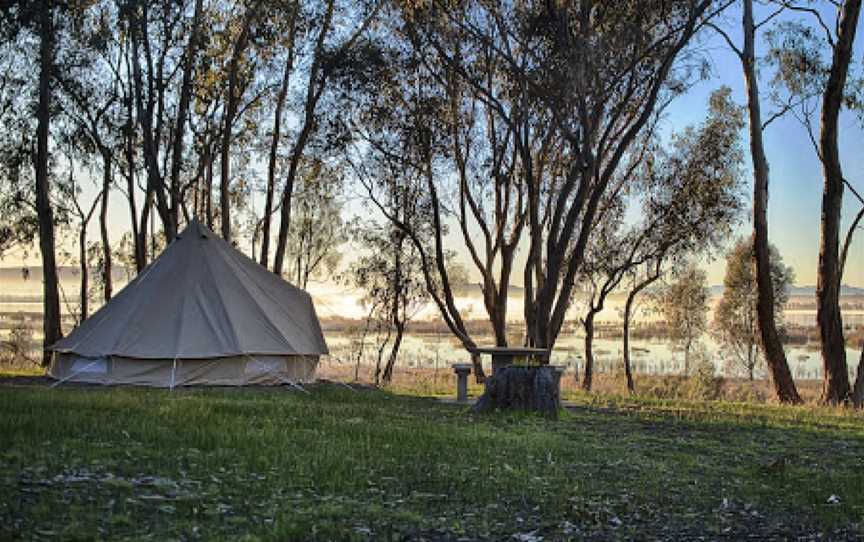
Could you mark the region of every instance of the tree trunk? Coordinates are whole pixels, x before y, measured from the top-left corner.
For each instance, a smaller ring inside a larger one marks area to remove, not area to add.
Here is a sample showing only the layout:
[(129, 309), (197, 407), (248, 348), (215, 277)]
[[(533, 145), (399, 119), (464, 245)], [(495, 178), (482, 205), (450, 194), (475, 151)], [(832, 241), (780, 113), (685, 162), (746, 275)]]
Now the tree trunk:
[(237, 94), (238, 80), (238, 73), (240, 57), (244, 54), (249, 34), (249, 13), (245, 17), (243, 27), (235, 45), (229, 65), (229, 82), (223, 128), (220, 163), (221, 168), (220, 193), (221, 229), (223, 239), (231, 243), (230, 191), (230, 149), (233, 124), (237, 113), (239, 98)]
[(89, 272), (87, 262), (86, 237), (87, 233), (87, 224), (82, 216), (82, 223), (79, 230), (79, 269), (81, 274), (80, 285), (80, 318), (79, 323), (85, 321), (89, 315)]
[(557, 380), (554, 374), (554, 369), (548, 365), (539, 366), (509, 366), (499, 370), (487, 380), (486, 389), (473, 408), (474, 412), (482, 413), (497, 410), (522, 410), (539, 412), (556, 419), (560, 405), (560, 397)]
[(391, 382), (394, 368), (401, 345), (402, 340), (404, 335), (405, 325), (404, 323), (398, 323), (396, 326), (396, 334), (383, 374), (383, 380), (388, 383)]
[(35, 170), (35, 195), (39, 226), (39, 238), (43, 272), (43, 350), (42, 363), (44, 367), (50, 363), (52, 356), (47, 349), (62, 337), (57, 271), (55, 256), (54, 222), (53, 211), (50, 196), (49, 171), (49, 150), (48, 146), (50, 115), (51, 89), (54, 55), (53, 7), (44, 6), (40, 11), (39, 20), (40, 48), (39, 71), (39, 97), (37, 113), (37, 148)]
[(376, 365), (374, 377), (374, 385), (377, 386), (380, 384), (382, 369), (381, 371), (381, 366), (383, 359), (383, 353), (386, 347), (389, 342), (392, 330), (388, 326), (387, 330), (387, 334), (382, 342), (379, 344), (376, 361)]
[(212, 199), (213, 177), (213, 164), (214, 158), (210, 150), (207, 167), (205, 193), (205, 214), (207, 226), (210, 230), (213, 230), (214, 218), (213, 214)]
[(183, 61), (183, 71), (180, 96), (176, 120), (176, 127), (173, 135), (172, 156), (170, 179), (170, 206), (171, 220), (176, 226), (179, 222), (179, 209), (181, 205), (180, 182), (180, 174), (182, 170), (185, 126), (192, 96), (192, 89), (193, 75), (198, 47), (198, 39), (203, 0), (195, 0), (191, 33)]
[(276, 178), (276, 169), (279, 143), (281, 138), (281, 131), (282, 117), (294, 63), (294, 41), (296, 9), (292, 15), (288, 47), (289, 49), (280, 89), (277, 97), (274, 115), (274, 126), (269, 155), (267, 185), (262, 230), (262, 242), (260, 258), (260, 264), (267, 269), (269, 263), (271, 214), (273, 213), (273, 206)]
[(864, 408), (864, 343), (862, 343), (862, 348), (858, 366), (856, 378), (852, 395), (852, 399), (853, 405), (857, 408)]
[(135, 163), (133, 142), (135, 130), (134, 111), (132, 104), (133, 88), (130, 80), (126, 107), (127, 121), (124, 132), (124, 148), (126, 165), (129, 171), (125, 173), (126, 179), (127, 197), (132, 231), (134, 256), (136, 273), (140, 273), (146, 265), (146, 245), (142, 243), (146, 238), (142, 239), (139, 233), (138, 216), (135, 195), (136, 190), (135, 173)]
[(769, 169), (763, 146), (761, 112), (755, 62), (755, 26), (753, 20), (753, 0), (745, 0), (743, 22), (745, 44), (741, 60), (743, 67), (748, 99), (750, 145), (754, 176), (753, 220), (754, 224), (754, 271), (757, 282), (757, 305), (758, 323), (762, 346), (778, 400), (787, 403), (800, 403), (801, 399), (796, 389), (776, 327), (773, 286), (770, 271), (770, 261), (767, 216)]
[(584, 376), (582, 384), (583, 390), (587, 391), (591, 391), (593, 380), (593, 367), (594, 363), (593, 352), (594, 324), (594, 319), (595, 313), (590, 309), (583, 323), (585, 333), (584, 346), (585, 365), (584, 370)]
[(112, 182), (112, 169), (111, 154), (107, 150), (103, 150), (103, 181), (99, 219), (101, 240), (103, 257), (102, 275), (103, 283), (103, 298), (105, 303), (109, 302), (113, 293), (112, 270), (112, 259), (107, 220), (109, 197), (110, 190)]
[(688, 337), (685, 343), (684, 354), (684, 375), (689, 377), (690, 371), (690, 353), (692, 346), (693, 340), (688, 333)]
[(325, 39), (329, 32), (331, 26), (335, 5), (335, 0), (329, 0), (327, 6), (316, 41), (312, 63), (310, 67), (304, 106), (304, 115), (302, 127), (292, 149), (290, 161), (281, 203), (280, 224), (277, 239), (277, 244), (274, 260), (273, 272), (278, 275), (282, 274), (286, 248), (291, 219), (291, 205), (295, 181), (301, 160), (313, 128), (317, 104), (324, 90), (324, 82), (319, 80), (323, 60)]
[[(173, 222), (164, 191), (164, 181), (159, 166), (159, 130), (153, 130), (153, 116), (154, 97), (151, 91), (147, 93), (145, 106), (144, 84), (139, 53), (139, 40), (143, 40), (141, 44), (147, 53), (149, 88), (152, 92), (153, 75), (151, 59), (149, 55), (150, 48), (149, 35), (147, 31), (148, 19), (147, 3), (143, 3), (140, 18), (136, 10), (130, 10), (130, 33), (132, 49), (132, 70), (137, 118), (142, 134), (142, 144), (145, 168), (147, 176), (147, 191), (155, 197), (155, 207), (163, 223), (163, 233), (167, 244), (175, 238), (177, 224)], [(159, 86), (163, 84), (161, 77), (157, 77)], [(161, 122), (157, 122), (157, 129)]]
[(629, 293), (626, 301), (623, 319), (623, 347), (624, 365), (627, 382), (627, 388), (629, 393), (635, 393), (635, 385), (633, 377), (630, 356), (630, 326), (632, 315), (632, 311), (636, 296), (651, 284), (660, 278), (660, 264), (658, 261), (657, 268), (657, 273), (651, 275), (643, 281), (635, 286)]
[(152, 236), (149, 230), (150, 217), (152, 210), (153, 194), (150, 190), (145, 191), (144, 201), (141, 214), (139, 218), (139, 226), (138, 230), (139, 240), (138, 244), (141, 248), (142, 252), (142, 264), (146, 267), (148, 261), (147, 248), (150, 247), (152, 253), (153, 247)]
[(820, 248), (817, 272), (817, 320), (820, 333), (823, 368), (823, 380), (822, 403), (837, 404), (847, 401), (850, 389), (845, 351), (845, 343), (839, 299), (840, 281), (839, 245), (840, 239), (840, 222), (844, 183), (838, 148), (838, 116), (843, 103), (844, 93), (861, 4), (861, 0), (848, 0), (844, 4), (839, 17), (837, 41), (833, 51), (833, 60), (822, 103), (819, 144), (819, 150), (823, 166), (824, 186), (821, 209)]

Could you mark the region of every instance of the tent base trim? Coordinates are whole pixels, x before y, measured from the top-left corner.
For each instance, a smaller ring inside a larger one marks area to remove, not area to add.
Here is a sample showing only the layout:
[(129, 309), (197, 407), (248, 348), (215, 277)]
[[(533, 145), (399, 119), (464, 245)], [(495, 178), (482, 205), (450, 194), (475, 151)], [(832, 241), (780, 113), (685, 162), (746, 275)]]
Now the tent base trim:
[(186, 386), (230, 386), (290, 384), (313, 381), (319, 359), (318, 355), (310, 356), (286, 355), (282, 356), (237, 356), (209, 359), (142, 359), (113, 356), (101, 358), (90, 358), (67, 353), (57, 353), (49, 369), (49, 375), (60, 382), (73, 382), (112, 385), (119, 384), (166, 388)]

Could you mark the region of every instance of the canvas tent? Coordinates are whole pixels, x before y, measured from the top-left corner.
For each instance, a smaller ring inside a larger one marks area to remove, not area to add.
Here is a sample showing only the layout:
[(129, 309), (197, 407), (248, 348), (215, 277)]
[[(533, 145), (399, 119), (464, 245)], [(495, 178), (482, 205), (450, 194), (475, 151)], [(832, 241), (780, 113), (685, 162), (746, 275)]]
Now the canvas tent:
[(312, 300), (308, 293), (291, 285), (248, 258), (194, 219), (150, 266), (146, 268), (108, 303), (52, 347), (54, 359), (49, 372), (55, 379), (108, 384), (133, 384), (150, 386), (275, 384), (307, 381), (312, 378), (320, 356), (328, 352)]

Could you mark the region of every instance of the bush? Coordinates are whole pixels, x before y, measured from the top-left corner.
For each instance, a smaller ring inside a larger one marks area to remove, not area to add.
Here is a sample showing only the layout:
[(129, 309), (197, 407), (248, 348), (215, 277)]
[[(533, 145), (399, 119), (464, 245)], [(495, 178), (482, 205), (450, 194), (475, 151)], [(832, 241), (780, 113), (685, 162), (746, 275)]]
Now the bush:
[(688, 384), (687, 397), (691, 399), (706, 400), (717, 400), (722, 398), (725, 385), (725, 378), (715, 375), (715, 367), (706, 356), (700, 354), (693, 366), (692, 376), (688, 380)]
[(729, 401), (753, 403), (767, 403), (769, 398), (764, 389), (759, 384), (752, 382), (744, 382), (738, 385), (728, 387), (724, 398)]
[(18, 318), (9, 333), (8, 337), (0, 342), (0, 363), (11, 365), (28, 365), (34, 362), (32, 355), (34, 347), (33, 331), (23, 318)]

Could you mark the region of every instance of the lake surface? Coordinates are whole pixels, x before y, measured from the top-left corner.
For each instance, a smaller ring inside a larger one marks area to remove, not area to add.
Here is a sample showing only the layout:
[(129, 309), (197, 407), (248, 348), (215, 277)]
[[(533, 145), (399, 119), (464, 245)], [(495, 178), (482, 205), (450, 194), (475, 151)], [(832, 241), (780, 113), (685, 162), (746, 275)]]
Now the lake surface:
[[(404, 341), (399, 358), (398, 366), (447, 369), (452, 363), (468, 361), (469, 356), (454, 337), (448, 334), (415, 334), (409, 332)], [(645, 340), (632, 340), (631, 359), (638, 374), (680, 374), (683, 370), (683, 352), (664, 340), (649, 339)], [(8, 317), (19, 312), (30, 313), (41, 313), (41, 283), (37, 280), (7, 279), (0, 281), (0, 316)], [(353, 294), (333, 287), (312, 287), (312, 292), (320, 317), (343, 316), (356, 318), (364, 313)], [(789, 346), (786, 350), (790, 367), (796, 379), (821, 379), (821, 361), (817, 344), (802, 346)], [(557, 343), (551, 362), (581, 370), (583, 366), (583, 336), (579, 333), (563, 333)], [(355, 365), (360, 338), (344, 331), (325, 333), (331, 353), (330, 363)], [(610, 372), (621, 371), (622, 347), (620, 339), (596, 338), (594, 342), (595, 363), (598, 372)], [(720, 374), (734, 375), (737, 371), (724, 360), (722, 349), (707, 335), (700, 340), (705, 356)], [(786, 320), (793, 325), (810, 326), (815, 324), (815, 310), (786, 310)], [(70, 304), (64, 306), (64, 313), (75, 304), (78, 288), (77, 277), (66, 277), (61, 283), (61, 289)], [(621, 301), (613, 297), (597, 322), (620, 323)], [(459, 304), (471, 317), (478, 318), (484, 314), (480, 301), (475, 299), (461, 299)], [(851, 326), (864, 325), (864, 310), (844, 310), (844, 324)], [(369, 336), (361, 364), (374, 364), (376, 359), (374, 337)], [(857, 367), (860, 351), (847, 348), (847, 359), (852, 376)], [(657, 321), (657, 315), (647, 310), (637, 315), (639, 322)], [(479, 344), (493, 344), (492, 336), (479, 336), (474, 339)], [(516, 315), (521, 308), (521, 300), (512, 300), (511, 314)], [(756, 372), (759, 377), (765, 377), (764, 368)], [(0, 337), (4, 337), (9, 331), (1, 330)], [(118, 291), (122, 284), (116, 284)]]

